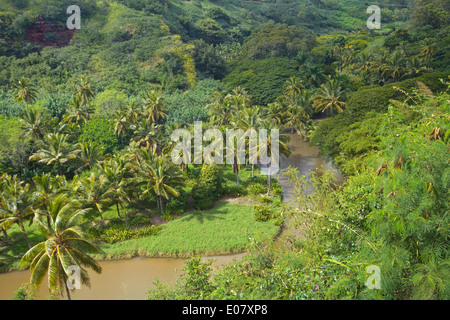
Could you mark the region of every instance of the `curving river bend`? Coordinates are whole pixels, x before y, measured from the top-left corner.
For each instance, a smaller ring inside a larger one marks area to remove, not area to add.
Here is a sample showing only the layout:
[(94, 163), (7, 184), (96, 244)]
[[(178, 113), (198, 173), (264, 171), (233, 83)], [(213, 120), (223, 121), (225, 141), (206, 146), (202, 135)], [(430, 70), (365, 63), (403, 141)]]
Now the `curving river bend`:
[[(82, 285), (82, 288), (71, 293), (72, 299), (95, 300), (141, 300), (146, 298), (146, 293), (150, 288), (154, 288), (154, 281), (157, 279), (164, 283), (174, 283), (181, 273), (185, 259), (167, 258), (149, 258), (137, 257), (132, 259), (100, 262), (103, 272), (99, 275), (94, 272), (89, 272), (91, 283), (91, 289)], [(331, 164), (318, 155), (318, 149), (310, 146), (296, 134), (288, 134), (292, 137), (289, 145), (292, 151), (291, 156), (287, 159), (282, 159), (281, 164), (282, 169), (290, 166), (298, 169), (300, 174), (303, 175), (322, 166), (329, 170), (334, 170)], [(0, 300), (11, 299), (21, 284), (29, 281), (30, 271), (18, 271), (0, 274)], [(232, 262), (234, 258), (239, 260), (244, 254), (234, 254), (236, 255), (205, 257), (216, 260), (214, 265), (220, 265)], [(293, 191), (285, 177), (280, 176), (276, 177), (282, 185), (286, 202), (290, 199)], [(44, 280), (36, 299), (48, 299), (48, 287)], [(336, 171), (337, 179), (342, 181), (342, 176)]]

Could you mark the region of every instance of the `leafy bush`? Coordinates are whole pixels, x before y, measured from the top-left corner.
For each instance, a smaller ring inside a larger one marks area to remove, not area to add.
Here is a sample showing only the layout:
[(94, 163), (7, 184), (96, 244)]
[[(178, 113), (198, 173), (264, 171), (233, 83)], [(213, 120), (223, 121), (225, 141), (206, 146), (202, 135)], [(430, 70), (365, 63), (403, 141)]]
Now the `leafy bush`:
[(165, 213), (169, 215), (177, 215), (181, 214), (190, 208), (190, 206), (188, 200), (188, 195), (183, 189), (182, 191), (181, 189), (179, 197), (173, 197), (169, 199), (164, 208)]
[(116, 150), (118, 150), (120, 145), (118, 138), (115, 134), (111, 127), (112, 126), (112, 122), (104, 118), (96, 118), (90, 120), (85, 124), (83, 126), (79, 138), (79, 142), (93, 142), (98, 144), (105, 149), (105, 153), (111, 153)]
[(263, 183), (251, 183), (247, 186), (247, 190), (249, 194), (256, 195), (264, 193), (267, 191), (267, 186), (262, 184)]
[(284, 57), (271, 57), (271, 58), (256, 60), (242, 60), (231, 63), (230, 66), (231, 72), (223, 79), (226, 89), (231, 91), (237, 87), (245, 88), (252, 97), (252, 102), (257, 105), (266, 105), (274, 100), (282, 94), (283, 86), (288, 78), (297, 74), (294, 61)]
[(223, 177), (222, 172), (219, 167), (215, 164), (209, 165), (203, 164), (201, 171), (200, 176), (197, 183), (192, 190), (192, 195), (194, 199), (194, 206), (199, 209), (203, 210), (211, 206), (214, 201), (219, 199), (223, 194)]
[(224, 193), (229, 196), (236, 197), (242, 196), (247, 194), (247, 191), (245, 187), (241, 185), (239, 186), (238, 186), (235, 184), (228, 184), (225, 186), (225, 190)]
[(253, 208), (254, 212), (254, 216), (256, 220), (257, 221), (261, 221), (261, 222), (270, 220), (272, 217), (272, 210), (268, 207), (264, 205), (255, 205)]

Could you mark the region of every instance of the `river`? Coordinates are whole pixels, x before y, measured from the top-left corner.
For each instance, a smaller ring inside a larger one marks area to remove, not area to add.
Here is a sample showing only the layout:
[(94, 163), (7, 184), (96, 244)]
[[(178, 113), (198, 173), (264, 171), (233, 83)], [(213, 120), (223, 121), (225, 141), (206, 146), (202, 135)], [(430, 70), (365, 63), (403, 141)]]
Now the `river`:
[[(73, 290), (72, 299), (93, 300), (141, 300), (146, 298), (146, 292), (153, 287), (156, 279), (164, 283), (174, 283), (181, 273), (184, 266), (185, 259), (165, 258), (149, 258), (137, 257), (132, 259), (113, 261), (104, 261), (100, 262), (102, 269), (101, 275), (89, 270), (91, 287), (82, 286), (80, 290)], [(296, 134), (288, 134), (292, 137), (289, 144), (292, 152), (289, 158), (281, 160), (281, 169), (291, 166), (297, 168), (301, 175), (308, 174), (310, 170), (322, 167), (329, 170), (333, 170), (333, 166), (318, 155), (318, 148), (310, 146)], [(12, 298), (21, 284), (30, 281), (30, 270), (0, 274), (0, 300), (7, 300)], [(214, 265), (219, 266), (241, 258), (243, 254), (236, 255), (204, 257), (206, 259), (215, 259)], [(283, 188), (285, 201), (290, 201), (293, 191), (285, 177), (276, 176)], [(44, 279), (36, 299), (48, 299), (48, 287)], [(342, 180), (342, 176), (336, 171), (337, 180)]]

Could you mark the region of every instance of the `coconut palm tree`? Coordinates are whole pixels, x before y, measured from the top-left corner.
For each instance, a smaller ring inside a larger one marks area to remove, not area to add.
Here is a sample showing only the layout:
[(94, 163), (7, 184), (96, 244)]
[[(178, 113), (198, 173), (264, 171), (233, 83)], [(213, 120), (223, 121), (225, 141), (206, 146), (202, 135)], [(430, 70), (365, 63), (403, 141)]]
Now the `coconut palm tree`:
[(28, 110), (28, 105), (32, 104), (36, 101), (37, 95), (37, 91), (34, 86), (35, 85), (31, 84), (29, 79), (27, 78), (22, 77), (13, 85), (14, 91), (14, 99), (20, 104), (26, 103), (25, 104)]
[(171, 196), (178, 197), (180, 193), (176, 188), (184, 185), (184, 177), (179, 167), (175, 166), (168, 157), (163, 156), (159, 156), (155, 158), (153, 166), (153, 192), (158, 200), (159, 197), (161, 214), (163, 214), (164, 203), (162, 202), (165, 200), (169, 200)]
[(386, 64), (382, 67), (382, 73), (385, 77), (387, 79), (392, 78), (392, 81), (397, 81), (402, 77), (403, 77), (405, 73), (404, 69), (406, 62), (405, 57), (403, 52), (399, 50), (396, 50), (388, 60)]
[(113, 206), (115, 203), (118, 216), (121, 217), (119, 206), (124, 207), (124, 203), (130, 201), (127, 190), (128, 191), (130, 184), (130, 180), (126, 178), (127, 173), (126, 166), (128, 162), (128, 157), (125, 155), (121, 155), (117, 153), (112, 156), (104, 161), (100, 164), (98, 166), (100, 170), (101, 174), (105, 176), (109, 185), (109, 191)]
[(427, 70), (430, 70), (430, 65), (431, 57), (435, 55), (437, 52), (437, 45), (434, 41), (433, 39), (429, 38), (424, 40), (420, 42), (421, 48), (421, 54), (425, 56), (427, 61)]
[[(47, 213), (47, 205), (51, 197), (68, 191), (66, 184), (65, 176), (53, 176), (49, 173), (45, 173), (43, 174), (32, 178), (35, 187), (33, 194), (33, 198), (35, 202), (35, 209)], [(47, 219), (47, 225), (50, 226), (51, 225), (50, 216), (46, 213)]]
[(80, 99), (84, 107), (86, 120), (89, 118), (88, 107), (89, 102), (94, 98), (94, 93), (87, 78), (88, 77), (82, 76), (79, 80), (75, 85), (75, 91), (74, 95), (76, 101), (76, 98)]
[(291, 76), (286, 82), (284, 88), (284, 94), (289, 97), (292, 99), (290, 100), (295, 100), (297, 96), (301, 94), (302, 89), (304, 89), (304, 86), (300, 79), (294, 76)]
[(86, 238), (79, 225), (81, 219), (87, 211), (76, 207), (71, 199), (65, 194), (60, 194), (53, 197), (49, 203), (48, 207), (50, 212), (51, 222), (50, 226), (42, 222), (41, 217), (36, 217), (35, 222), (42, 230), (47, 239), (37, 244), (25, 253), (21, 260), (21, 265), (24, 266), (30, 263), (30, 270), (31, 272), (30, 283), (39, 287), (47, 273), (49, 289), (53, 293), (58, 292), (65, 288), (67, 299), (71, 299), (69, 288), (67, 283), (72, 274), (72, 270), (73, 266), (78, 267), (80, 271), (80, 279), (82, 284), (89, 286), (90, 282), (86, 268), (91, 268), (97, 273), (101, 273), (102, 269), (99, 265), (89, 254), (101, 251), (95, 245)]
[(113, 113), (112, 124), (112, 130), (113, 128), (115, 134), (120, 137), (121, 143), (123, 146), (124, 144), (123, 136), (126, 135), (129, 125), (129, 124), (126, 113), (120, 109), (118, 109)]
[(81, 97), (75, 95), (72, 100), (69, 104), (68, 109), (64, 116), (63, 117), (63, 121), (67, 123), (75, 122), (76, 123), (81, 125), (82, 124), (86, 123), (88, 120), (87, 114), (91, 111), (86, 105), (84, 111), (83, 108), (83, 102)]
[(60, 134), (48, 133), (44, 138), (38, 142), (39, 150), (30, 157), (30, 161), (37, 161), (49, 165), (56, 164), (58, 172), (61, 176), (62, 173), (62, 164), (66, 163), (70, 160), (75, 159), (77, 154), (76, 147), (68, 142), (67, 143), (68, 135), (64, 134)]
[(106, 176), (98, 173), (92, 172), (88, 177), (75, 177), (74, 181), (75, 181), (73, 189), (76, 198), (84, 209), (89, 209), (90, 212), (97, 213), (100, 217), (104, 227), (106, 224), (103, 217), (104, 209), (113, 203), (112, 192)]
[(153, 90), (149, 90), (144, 95), (143, 103), (144, 113), (149, 121), (150, 120), (157, 125), (160, 119), (165, 119), (167, 115), (166, 110), (166, 106), (162, 98), (162, 96)]
[(14, 224), (18, 225), (24, 237), (28, 247), (31, 247), (26, 230), (24, 226), (24, 223), (31, 220), (34, 215), (34, 203), (29, 184), (25, 184), (17, 178), (17, 176), (12, 177), (10, 176), (6, 176), (3, 181), (3, 191), (0, 196), (0, 227), (5, 230), (9, 228)]
[(284, 100), (280, 97), (273, 102), (274, 103), (269, 103), (266, 107), (262, 109), (262, 117), (268, 119), (272, 120), (278, 125), (279, 125), (284, 122), (284, 111), (285, 107), (284, 104)]
[(23, 112), (19, 120), (21, 121), (22, 127), (25, 131), (25, 136), (31, 138), (36, 141), (42, 138), (47, 132), (48, 117), (47, 117), (38, 110), (33, 110), (27, 109), (23, 111)]
[[(260, 123), (263, 117), (261, 109), (258, 105), (253, 107), (248, 107), (243, 110), (239, 112), (236, 120), (237, 127), (241, 129), (245, 132), (249, 130), (255, 130), (255, 133), (259, 129)], [(250, 149), (250, 145), (248, 140), (246, 140), (246, 152), (249, 156)], [(254, 163), (252, 163), (252, 178), (254, 175)]]
[(100, 161), (103, 159), (105, 148), (97, 143), (89, 141), (85, 141), (77, 144), (77, 159), (83, 164), (78, 167), (77, 171), (80, 172), (86, 169), (92, 169), (98, 161)]
[(322, 85), (317, 93), (314, 98), (314, 102), (313, 107), (317, 110), (315, 111), (320, 111), (325, 112), (327, 109), (330, 113), (336, 110), (339, 112), (343, 112), (343, 107), (347, 104), (341, 100), (343, 92), (342, 88), (339, 84), (335, 79), (329, 79), (327, 83)]
[(141, 110), (138, 105), (137, 105), (133, 99), (131, 99), (128, 104), (125, 108), (124, 112), (128, 123), (131, 125), (133, 125), (137, 123)]
[(427, 68), (423, 65), (423, 61), (417, 56), (412, 56), (414, 57), (409, 58), (406, 63), (406, 73), (405, 75), (412, 77), (416, 77), (420, 75), (423, 72), (427, 70)]
[[(271, 172), (272, 162), (272, 155), (275, 155), (274, 152), (281, 156), (289, 157), (291, 151), (287, 144), (290, 139), (287, 135), (279, 133), (277, 141), (275, 141), (272, 133), (272, 130), (277, 129), (273, 124), (273, 122), (266, 120), (264, 120), (261, 125), (261, 128), (265, 129), (271, 133), (267, 135), (267, 139), (264, 141), (259, 140), (258, 148), (258, 152), (254, 153), (259, 159), (263, 155), (267, 156), (270, 159), (267, 165), (268, 171), (267, 170), (268, 182), (268, 188), (267, 195), (270, 195), (271, 185), (271, 177), (274, 172)], [(279, 145), (277, 150), (275, 150), (275, 142)]]
[(176, 188), (176, 187), (184, 185), (184, 178), (179, 167), (173, 164), (170, 158), (166, 156), (159, 156), (156, 154), (156, 150), (149, 150), (145, 148), (140, 148), (135, 150), (135, 155), (134, 159), (129, 165), (130, 170), (135, 177), (136, 184), (143, 186), (143, 191), (141, 194), (141, 199), (152, 196), (156, 197), (158, 206), (163, 214), (163, 199), (168, 199), (172, 196), (178, 197), (179, 193)]
[(319, 86), (326, 80), (326, 77), (320, 65), (316, 64), (307, 64), (305, 67), (303, 72), (307, 81), (308, 82), (314, 86), (318, 87)]
[(230, 122), (233, 115), (235, 111), (234, 106), (231, 101), (230, 96), (224, 93), (216, 91), (212, 95), (213, 102), (207, 106), (209, 117), (210, 115), (211, 123), (216, 126), (228, 125)]
[(309, 116), (308, 114), (301, 105), (297, 104), (292, 104), (294, 105), (290, 105), (286, 111), (286, 118), (285, 127), (294, 130), (300, 135), (303, 130), (304, 124), (309, 120)]

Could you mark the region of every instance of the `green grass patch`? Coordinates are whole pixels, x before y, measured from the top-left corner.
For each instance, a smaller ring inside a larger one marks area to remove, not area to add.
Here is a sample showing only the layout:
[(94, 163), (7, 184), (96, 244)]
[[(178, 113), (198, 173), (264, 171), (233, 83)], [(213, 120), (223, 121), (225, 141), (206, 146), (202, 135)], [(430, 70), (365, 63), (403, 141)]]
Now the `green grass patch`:
[(201, 254), (205, 255), (235, 253), (244, 251), (249, 242), (249, 237), (260, 239), (274, 238), (281, 229), (270, 221), (262, 222), (257, 222), (254, 217), (252, 207), (223, 202), (219, 202), (213, 209), (202, 211), (193, 211), (185, 214), (180, 218), (165, 224), (159, 235), (124, 241), (112, 244), (101, 244), (100, 247), (105, 253), (96, 257), (98, 259), (113, 259), (126, 258), (139, 255), (144, 256), (187, 257), (193, 254)]

